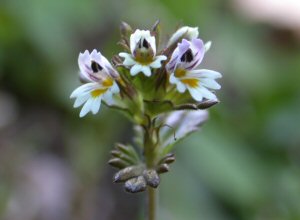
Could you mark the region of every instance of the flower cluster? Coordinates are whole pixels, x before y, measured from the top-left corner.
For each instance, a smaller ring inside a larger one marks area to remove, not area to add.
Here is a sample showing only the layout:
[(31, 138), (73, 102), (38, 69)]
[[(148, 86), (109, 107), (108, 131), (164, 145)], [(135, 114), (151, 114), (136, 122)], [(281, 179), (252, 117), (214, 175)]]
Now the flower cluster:
[(160, 182), (160, 174), (169, 171), (169, 165), (175, 161), (175, 156), (171, 151), (174, 143), (200, 128), (203, 122), (207, 120), (208, 116), (206, 109), (219, 102), (214, 92), (222, 87), (215, 80), (221, 77), (221, 73), (211, 70), (198, 68), (211, 45), (211, 42), (204, 43), (199, 37), (198, 28), (183, 26), (173, 34), (165, 45), (159, 45), (159, 25), (158, 21), (150, 30), (133, 30), (129, 25), (123, 22), (121, 26), (121, 39), (119, 43), (124, 50), (113, 57), (110, 63), (98, 50), (88, 51), (79, 54), (78, 62), (80, 71), (80, 79), (84, 83), (72, 92), (71, 98), (75, 98), (74, 108), (82, 106), (79, 117), (83, 117), (89, 112), (96, 114), (99, 110), (102, 103), (109, 107), (122, 111), (134, 124), (135, 131), (134, 144), (117, 144), (112, 153), (112, 158), (108, 161), (111, 165), (121, 170), (114, 175), (114, 182), (124, 182), (126, 191), (133, 193), (143, 191), (148, 187), (156, 188)]
[[(128, 108), (128, 102), (124, 105), (126, 97), (132, 99), (135, 93), (141, 94), (143, 101), (149, 101), (158, 100), (171, 102), (173, 106), (180, 104), (193, 104), (208, 100), (217, 102), (217, 98), (213, 91), (217, 90), (221, 87), (215, 80), (221, 77), (221, 73), (211, 70), (197, 68), (202, 61), (205, 54), (210, 48), (211, 42), (204, 44), (202, 40), (198, 37), (198, 28), (183, 27), (178, 30), (172, 35), (167, 44), (160, 52), (157, 52), (157, 46), (156, 31), (142, 30), (137, 29), (133, 34), (127, 23), (125, 27), (127, 32), (123, 33), (121, 43), (127, 51), (121, 52), (115, 57), (113, 66), (101, 53), (94, 49), (90, 54), (87, 50), (79, 55), (78, 62), (80, 70), (80, 77), (82, 81), (86, 83), (73, 91), (70, 98), (75, 98), (74, 108), (83, 106), (80, 113), (80, 117), (84, 116), (89, 112), (95, 114), (99, 111), (102, 101), (109, 106), (115, 105), (124, 108)], [(152, 85), (152, 91), (145, 90), (147, 81), (149, 85)], [(140, 77), (140, 74), (144, 74), (147, 78)], [(135, 114), (131, 108), (129, 110), (131, 114)], [(128, 31), (130, 34), (127, 40)], [(185, 95), (188, 91), (189, 96)]]
[(83, 53), (80, 53), (78, 60), (80, 71), (80, 78), (87, 83), (79, 87), (73, 91), (70, 97), (75, 99), (74, 107), (76, 108), (83, 105), (82, 109), (80, 113), (80, 117), (85, 116), (90, 110), (94, 115), (99, 111), (102, 100), (108, 103), (113, 103), (113, 94), (119, 93), (119, 88), (117, 85), (116, 81), (118, 78), (118, 73), (112, 66), (107, 59), (94, 49), (91, 54), (87, 50)]

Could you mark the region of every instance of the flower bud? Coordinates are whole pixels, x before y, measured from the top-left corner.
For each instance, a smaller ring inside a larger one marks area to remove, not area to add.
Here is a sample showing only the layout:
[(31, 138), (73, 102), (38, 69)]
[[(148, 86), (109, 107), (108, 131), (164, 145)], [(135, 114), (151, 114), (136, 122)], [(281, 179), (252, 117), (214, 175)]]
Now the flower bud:
[(108, 163), (109, 164), (114, 167), (117, 168), (121, 169), (129, 165), (127, 164), (129, 163), (127, 163), (119, 158), (113, 158), (109, 160)]
[(127, 37), (131, 35), (132, 34), (132, 30), (131, 26), (127, 23), (122, 21), (120, 25), (120, 31), (122, 36)]
[(164, 163), (164, 164), (159, 165), (156, 169), (159, 174), (165, 173), (169, 171), (170, 168), (169, 165)]
[(111, 153), (112, 156), (116, 157), (120, 157), (122, 154), (120, 151), (116, 150), (112, 150)]
[(167, 47), (172, 46), (170, 45), (176, 44), (183, 38), (188, 39), (186, 40), (191, 40), (197, 38), (199, 34), (198, 29), (198, 27), (193, 27), (185, 26), (180, 28), (171, 36), (171, 37), (168, 42)]
[(197, 106), (198, 109), (206, 109), (211, 107), (219, 103), (219, 100), (207, 100), (200, 102)]
[(160, 160), (159, 164), (165, 164), (163, 163), (169, 164), (173, 163), (175, 161), (175, 157), (174, 153), (170, 153), (166, 155)]
[(134, 193), (140, 192), (145, 190), (146, 188), (146, 182), (143, 176), (139, 176), (128, 180), (128, 181), (125, 182), (125, 189), (127, 192)]
[(144, 169), (144, 167), (140, 165), (138, 166), (130, 166), (123, 169), (116, 173), (113, 179), (114, 182), (122, 182), (127, 180), (133, 177), (139, 176), (143, 171)]
[(147, 185), (148, 185), (154, 188), (158, 188), (156, 187), (158, 186), (160, 182), (160, 178), (157, 172), (155, 171), (157, 170), (145, 170), (143, 173), (143, 175), (146, 181)]

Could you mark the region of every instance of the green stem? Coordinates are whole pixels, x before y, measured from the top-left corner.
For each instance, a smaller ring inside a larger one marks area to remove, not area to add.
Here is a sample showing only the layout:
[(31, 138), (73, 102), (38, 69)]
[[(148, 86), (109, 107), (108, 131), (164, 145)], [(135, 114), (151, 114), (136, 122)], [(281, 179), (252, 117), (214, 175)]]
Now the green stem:
[(157, 205), (157, 201), (158, 197), (157, 190), (153, 188), (148, 187), (147, 193), (148, 195), (148, 220), (156, 220)]
[[(145, 128), (144, 139), (144, 153), (147, 169), (153, 169), (155, 165), (156, 155), (156, 149), (155, 142), (154, 138), (155, 134), (154, 128), (150, 125), (146, 130)], [(148, 220), (156, 220), (157, 204), (157, 197), (158, 197), (156, 189), (149, 187), (148, 186), (147, 193), (147, 210)], [(150, 122), (152, 121), (151, 119)]]

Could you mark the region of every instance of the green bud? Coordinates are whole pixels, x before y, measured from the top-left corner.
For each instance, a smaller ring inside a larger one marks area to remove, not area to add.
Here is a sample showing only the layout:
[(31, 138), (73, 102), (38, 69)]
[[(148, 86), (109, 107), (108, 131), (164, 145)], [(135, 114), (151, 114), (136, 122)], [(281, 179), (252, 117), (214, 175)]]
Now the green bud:
[(121, 152), (117, 150), (112, 150), (111, 153), (112, 156), (116, 157), (120, 157), (121, 156)]

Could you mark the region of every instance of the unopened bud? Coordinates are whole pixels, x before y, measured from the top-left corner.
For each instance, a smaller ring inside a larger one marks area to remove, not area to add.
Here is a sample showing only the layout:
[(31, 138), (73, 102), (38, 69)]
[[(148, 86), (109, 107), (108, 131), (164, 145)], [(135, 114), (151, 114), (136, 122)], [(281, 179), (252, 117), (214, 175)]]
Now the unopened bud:
[(125, 145), (118, 143), (117, 142), (116, 147), (117, 149), (126, 154), (129, 155), (132, 153), (129, 147)]
[(137, 176), (139, 177), (135, 177), (126, 181), (125, 184), (125, 189), (126, 191), (131, 193), (135, 193), (143, 191), (145, 191), (146, 187), (146, 182), (143, 176)]
[(122, 160), (118, 158), (113, 158), (109, 160), (108, 163), (109, 164), (114, 167), (121, 169), (129, 165), (129, 164)]
[(168, 172), (169, 170), (169, 165), (164, 163), (164, 164), (159, 165), (156, 170), (157, 170), (157, 171), (159, 174)]
[(167, 47), (172, 46), (170, 45), (176, 44), (182, 39), (184, 38), (188, 40), (191, 40), (197, 38), (199, 34), (198, 29), (198, 27), (194, 27), (184, 26), (177, 30), (171, 37), (168, 42)]
[(140, 176), (144, 169), (144, 167), (140, 165), (138, 166), (130, 166), (123, 169), (116, 173), (113, 179), (114, 182), (122, 182), (127, 180), (133, 177)]
[(121, 59), (118, 55), (114, 55), (112, 58), (111, 62), (112, 60), (112, 62), (115, 66), (122, 65), (122, 63), (123, 63)]
[(174, 162), (175, 161), (175, 157), (169, 157), (165, 159), (164, 162), (168, 164), (170, 164)]
[(127, 37), (131, 35), (132, 34), (132, 30), (131, 26), (127, 23), (122, 21), (120, 25), (120, 31), (122, 36)]
[(148, 185), (155, 188), (159, 185), (160, 181), (160, 178), (157, 172), (155, 171), (157, 170), (145, 170), (143, 173), (143, 175), (146, 181), (147, 185)]
[(117, 150), (112, 150), (111, 153), (112, 156), (116, 157), (120, 157), (121, 156), (121, 152)]
[(170, 153), (168, 154), (161, 159), (159, 163), (160, 164), (166, 163), (169, 164), (174, 162), (175, 161), (175, 157), (174, 153)]
[(160, 22), (160, 20), (157, 20), (154, 24), (151, 29), (151, 32), (156, 32), (158, 30)]
[(198, 109), (206, 109), (212, 107), (214, 105), (219, 103), (219, 100), (208, 100), (204, 101), (200, 103), (197, 105)]

